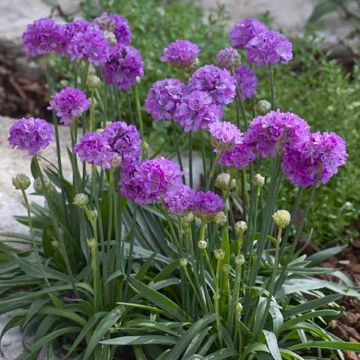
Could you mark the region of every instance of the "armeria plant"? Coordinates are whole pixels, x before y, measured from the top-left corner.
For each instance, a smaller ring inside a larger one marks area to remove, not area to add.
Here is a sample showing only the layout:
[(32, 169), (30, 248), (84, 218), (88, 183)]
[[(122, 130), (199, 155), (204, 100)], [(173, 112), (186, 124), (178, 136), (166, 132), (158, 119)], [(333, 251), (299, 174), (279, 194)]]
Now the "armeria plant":
[[(149, 90), (145, 103), (139, 99), (143, 64), (140, 52), (131, 46), (131, 34), (127, 20), (118, 15), (104, 13), (91, 22), (80, 20), (60, 25), (49, 19), (40, 19), (28, 27), (23, 36), (25, 49), (30, 56), (43, 56), (51, 52), (71, 59), (77, 83), (52, 94), (49, 107), (53, 112), (53, 126), (41, 119), (25, 118), (15, 121), (9, 132), (9, 145), (33, 155), (31, 164), (35, 193), (44, 199), (44, 205), (31, 204), (28, 199), (29, 177), (21, 173), (13, 179), (14, 186), (22, 192), (28, 215), (18, 219), (30, 228), (30, 234), (6, 234), (9, 243), (0, 245), (1, 313), (11, 312), (12, 316), (0, 335), (19, 324), (23, 331), (25, 351), (18, 359), (36, 359), (42, 350), (48, 358), (103, 359), (227, 359), (344, 359), (343, 351), (360, 351), (360, 344), (345, 342), (333, 335), (327, 324), (343, 312), (335, 302), (344, 295), (359, 297), (347, 276), (341, 272), (315, 266), (340, 249), (330, 249), (308, 258), (296, 251), (306, 217), (317, 188), (328, 181), (346, 161), (345, 141), (334, 133), (311, 133), (308, 123), (297, 115), (276, 108), (274, 89), (274, 67), (292, 60), (292, 45), (283, 34), (272, 31), (256, 19), (242, 19), (230, 32), (231, 47), (219, 51), (215, 64), (200, 66), (197, 59), (201, 47), (186, 40), (176, 40), (164, 49), (161, 60), (173, 67), (177, 77), (157, 81)], [(143, 105), (155, 121), (172, 121), (174, 151), (177, 161), (159, 155), (160, 151), (147, 144), (142, 121)], [(58, 125), (69, 126), (72, 143), (68, 150), (73, 176), (67, 179), (63, 174)], [(269, 100), (255, 101), (258, 84), (256, 69), (262, 66), (268, 67)], [(294, 204), (288, 203), (286, 209), (278, 209), (277, 200), (284, 180), (295, 185), (297, 195)], [(199, 170), (194, 168), (193, 136), (202, 144), (202, 180), (198, 186)], [(56, 165), (41, 156), (41, 150), (47, 147), (55, 137), (58, 157)], [(237, 116), (234, 121), (224, 121), (225, 108), (235, 106)], [(124, 98), (132, 119), (119, 119)], [(330, 272), (338, 281), (324, 281), (319, 275)], [(308, 197), (306, 209), (300, 209), (302, 195)], [(25, 250), (11, 247), (12, 242), (26, 244)], [(184, 157), (183, 142), (188, 143), (188, 153)]]

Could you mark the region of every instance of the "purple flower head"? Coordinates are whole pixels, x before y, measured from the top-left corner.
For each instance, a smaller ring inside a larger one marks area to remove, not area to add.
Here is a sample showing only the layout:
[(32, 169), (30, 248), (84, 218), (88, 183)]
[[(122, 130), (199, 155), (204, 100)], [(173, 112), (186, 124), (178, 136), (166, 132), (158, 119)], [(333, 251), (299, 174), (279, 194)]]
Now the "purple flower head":
[(222, 110), (220, 106), (215, 104), (208, 92), (202, 91), (193, 91), (183, 97), (175, 112), (175, 119), (183, 128), (185, 132), (194, 132), (200, 129), (208, 130), (209, 124), (220, 120), (222, 116)]
[[(89, 26), (84, 22), (80, 22), (68, 28), (68, 32), (71, 39), (68, 45), (67, 50), (71, 60), (85, 59), (94, 66), (98, 66), (103, 64), (106, 62), (112, 48), (99, 27), (94, 24)], [(72, 33), (78, 29), (79, 31)]]
[(58, 54), (63, 54), (65, 45), (65, 33), (63, 27), (50, 18), (42, 18), (27, 26), (26, 31), (22, 35), (23, 44), (26, 51), (28, 55), (33, 56), (42, 55), (46, 54), (50, 52), (54, 52)]
[(52, 126), (48, 124), (45, 120), (37, 118), (22, 118), (14, 122), (10, 128), (8, 140), (10, 145), (14, 148), (21, 150), (26, 150), (29, 155), (33, 155), (40, 151), (41, 149), (45, 149), (50, 143), (53, 139), (53, 133)]
[(182, 172), (181, 172), (178, 164), (162, 157), (137, 163), (131, 171), (127, 171), (123, 174), (124, 180), (120, 182), (120, 187), (122, 194), (131, 200), (139, 204), (147, 204), (153, 202), (158, 202), (170, 191), (182, 185)]
[(310, 133), (310, 128), (306, 121), (305, 121), (295, 114), (289, 112), (271, 111), (268, 114), (254, 118), (244, 136), (244, 141), (248, 146), (252, 146), (258, 155), (262, 157), (275, 156), (276, 152), (290, 143), (297, 143), (308, 137)]
[(217, 58), (216, 65), (221, 68), (224, 68), (230, 71), (239, 66), (241, 62), (241, 58), (239, 53), (238, 53), (236, 49), (232, 48), (227, 48), (220, 50), (217, 55)]
[(267, 26), (258, 20), (250, 18), (246, 18), (241, 20), (236, 24), (234, 26), (231, 30), (229, 36), (230, 41), (233, 47), (242, 49), (256, 36), (261, 33), (268, 30)]
[(89, 100), (87, 98), (85, 93), (79, 89), (70, 87), (67, 87), (52, 95), (50, 103), (48, 110), (54, 110), (59, 118), (60, 116), (60, 122), (65, 125), (69, 125), (71, 123), (72, 119), (80, 115), (88, 109), (90, 104)]
[(323, 183), (328, 182), (333, 175), (337, 173), (339, 167), (345, 164), (347, 157), (345, 141), (339, 136), (334, 133), (324, 133), (316, 132), (310, 136), (301, 143), (293, 144), (289, 144), (284, 151), (282, 162), (282, 169), (286, 177), (295, 185), (303, 187), (311, 186), (315, 185), (319, 180)]
[(86, 162), (92, 165), (97, 165), (102, 167), (102, 169), (108, 169), (112, 167), (112, 161), (114, 158), (114, 153), (104, 137), (101, 133), (92, 132), (88, 132), (80, 139), (78, 143), (74, 145), (73, 151), (78, 155), (82, 162)]
[(194, 191), (189, 187), (185, 185), (182, 185), (167, 193), (164, 198), (164, 205), (172, 214), (177, 215), (181, 215), (187, 212), (192, 210), (192, 207)]
[(247, 58), (250, 63), (257, 65), (280, 64), (278, 63), (287, 64), (291, 60), (293, 56), (292, 51), (292, 45), (290, 41), (282, 34), (278, 32), (272, 31), (266, 31), (253, 38), (245, 47), (247, 51)]
[(250, 98), (256, 94), (258, 83), (257, 78), (255, 72), (246, 66), (244, 65), (239, 65), (235, 70), (235, 77), (240, 95), (241, 100), (246, 100), (244, 99)]
[(198, 191), (193, 192), (192, 205), (192, 209), (198, 216), (203, 217), (214, 215), (224, 208), (224, 201), (219, 195), (215, 193), (210, 191), (206, 192)]
[(104, 12), (96, 18), (95, 18), (94, 22), (97, 23), (102, 30), (106, 30), (112, 32), (115, 36), (118, 43), (125, 45), (130, 45), (131, 43), (132, 35), (127, 19), (115, 13), (111, 14)]
[(157, 121), (173, 119), (177, 106), (180, 102), (185, 89), (184, 83), (177, 79), (163, 79), (165, 80), (160, 80), (154, 83), (148, 93), (145, 105), (147, 112)]
[(113, 151), (121, 156), (123, 166), (124, 159), (132, 160), (133, 161), (139, 160), (141, 152), (141, 145), (142, 143), (140, 135), (137, 129), (134, 125), (129, 125), (125, 122), (118, 121), (112, 123), (106, 127), (102, 133), (102, 135), (107, 141)]
[(189, 87), (190, 91), (199, 90), (208, 92), (212, 97), (215, 103), (221, 105), (228, 104), (233, 101), (236, 93), (236, 84), (235, 79), (228, 70), (217, 67), (213, 65), (205, 65), (194, 72), (189, 81)]
[(136, 78), (144, 76), (144, 64), (140, 54), (138, 50), (130, 46), (126, 46), (119, 44), (114, 48), (113, 48), (107, 61), (102, 70), (103, 75), (107, 83), (115, 86), (120, 89), (128, 89), (136, 83)]
[(168, 45), (163, 51), (163, 55), (161, 57), (161, 62), (169, 62), (173, 67), (181, 69), (188, 69), (192, 67), (196, 62), (196, 60), (200, 52), (200, 48), (195, 44), (187, 40), (176, 40)]
[(229, 150), (242, 141), (243, 134), (240, 131), (235, 125), (229, 122), (219, 122), (221, 121), (209, 124), (209, 132), (211, 136), (213, 145), (216, 149), (221, 150)]
[(241, 142), (237, 144), (231, 149), (222, 152), (219, 159), (219, 164), (223, 166), (236, 168), (243, 169), (247, 167), (250, 163), (256, 159), (256, 154), (251, 146), (248, 146), (245, 142)]

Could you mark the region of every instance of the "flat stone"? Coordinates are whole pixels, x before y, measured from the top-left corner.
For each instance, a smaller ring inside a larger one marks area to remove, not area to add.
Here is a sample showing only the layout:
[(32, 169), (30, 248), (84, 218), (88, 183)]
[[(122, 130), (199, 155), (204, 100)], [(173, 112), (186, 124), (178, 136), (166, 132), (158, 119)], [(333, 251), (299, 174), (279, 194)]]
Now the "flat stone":
[[(13, 328), (6, 333), (2, 339), (1, 344), (0, 360), (14, 360), (21, 355), (23, 351), (22, 340), (22, 336), (20, 328), (18, 326)], [(11, 317), (10, 314), (0, 315), (0, 333), (4, 327)]]

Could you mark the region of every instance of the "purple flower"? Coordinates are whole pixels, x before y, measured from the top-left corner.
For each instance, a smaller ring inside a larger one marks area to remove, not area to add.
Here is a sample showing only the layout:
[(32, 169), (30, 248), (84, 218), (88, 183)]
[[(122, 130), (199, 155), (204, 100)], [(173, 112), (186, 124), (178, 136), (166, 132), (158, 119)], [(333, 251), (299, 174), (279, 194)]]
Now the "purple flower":
[(119, 44), (114, 48), (113, 48), (107, 61), (102, 70), (103, 75), (107, 83), (115, 86), (120, 89), (128, 89), (136, 83), (136, 78), (144, 76), (144, 64), (140, 54), (138, 50), (130, 46), (126, 46)]
[(268, 30), (267, 26), (262, 23), (258, 19), (246, 18), (239, 21), (231, 30), (229, 36), (230, 41), (233, 47), (238, 48), (244, 48), (248, 43), (250, 41), (256, 36), (261, 33)]
[[(68, 45), (67, 50), (71, 60), (85, 59), (94, 66), (98, 66), (103, 64), (106, 62), (112, 48), (106, 39), (103, 32), (94, 24), (90, 26), (85, 23), (81, 22), (68, 28), (71, 39)], [(71, 32), (79, 28), (80, 31), (73, 33)]]
[(224, 68), (230, 71), (239, 66), (241, 62), (241, 58), (239, 53), (238, 53), (236, 49), (232, 48), (226, 48), (221, 50), (220, 50), (217, 55), (217, 59), (216, 64), (218, 67)]
[(243, 134), (240, 131), (235, 125), (229, 122), (222, 122), (218, 121), (220, 122), (215, 122), (210, 124), (208, 128), (212, 139), (212, 143), (215, 148), (221, 150), (229, 150), (242, 141)]
[(206, 192), (198, 191), (193, 192), (192, 205), (192, 209), (197, 215), (201, 217), (206, 216), (213, 215), (217, 213), (224, 208), (224, 201), (220, 196), (215, 193), (210, 191)]
[(213, 65), (205, 65), (194, 72), (189, 81), (189, 87), (190, 91), (199, 90), (208, 92), (212, 97), (215, 103), (221, 105), (228, 104), (233, 101), (236, 93), (236, 84), (235, 79), (228, 70), (217, 67)]
[(165, 62), (169, 62), (170, 64), (176, 68), (183, 69), (187, 69), (196, 63), (196, 60), (200, 52), (200, 48), (195, 44), (187, 40), (176, 40), (168, 45), (163, 51), (163, 55), (161, 57), (161, 61)]
[(145, 104), (146, 109), (149, 114), (157, 121), (173, 119), (177, 107), (180, 102), (185, 89), (185, 86), (183, 82), (177, 79), (166, 79), (155, 82), (149, 91), (147, 97)]
[(88, 109), (90, 104), (89, 100), (87, 98), (85, 93), (79, 89), (70, 87), (67, 87), (52, 95), (50, 103), (48, 110), (54, 110), (59, 118), (60, 116), (60, 122), (65, 125), (69, 125), (71, 123), (72, 119), (80, 115)]
[(112, 32), (115, 36), (118, 43), (125, 45), (130, 45), (132, 37), (132, 35), (127, 19), (115, 13), (111, 14), (104, 12), (96, 18), (95, 18), (94, 22), (99, 25), (101, 29)]
[(297, 143), (308, 137), (310, 129), (306, 121), (305, 121), (295, 114), (289, 112), (271, 111), (268, 114), (254, 118), (244, 136), (244, 141), (248, 146), (252, 146), (258, 155), (262, 157), (273, 156), (282, 148), (290, 143)]
[(345, 164), (347, 157), (345, 141), (339, 136), (334, 133), (324, 133), (316, 132), (300, 143), (294, 144), (289, 143), (284, 152), (282, 162), (282, 169), (286, 177), (295, 185), (304, 187), (316, 185), (317, 181), (324, 183), (328, 182), (333, 175), (337, 173), (339, 167)]
[(240, 96), (241, 100), (244, 100), (253, 96), (256, 94), (258, 84), (257, 79), (255, 72), (251, 70), (251, 69), (244, 65), (239, 65), (235, 70), (235, 78), (237, 83), (238, 91), (240, 92)]
[(50, 52), (54, 52), (58, 54), (64, 54), (65, 38), (65, 33), (63, 27), (55, 22), (54, 20), (47, 18), (42, 18), (27, 26), (26, 31), (22, 35), (23, 44), (26, 51), (30, 56), (44, 55)]
[(33, 155), (42, 149), (45, 149), (50, 143), (53, 139), (53, 131), (51, 126), (45, 120), (37, 118), (22, 118), (15, 121), (11, 127), (9, 133), (8, 141), (11, 146), (20, 150), (26, 150), (29, 155)]
[(73, 151), (78, 155), (82, 162), (86, 162), (92, 165), (97, 165), (102, 167), (102, 169), (108, 169), (112, 167), (112, 161), (114, 158), (114, 153), (104, 137), (101, 133), (92, 132), (88, 132), (80, 139), (78, 143), (74, 145)]
[(258, 65), (279, 64), (277, 63), (287, 64), (291, 60), (293, 56), (292, 51), (292, 45), (290, 41), (282, 34), (278, 32), (272, 31), (266, 31), (253, 38), (245, 47), (247, 51), (247, 58), (249, 62), (253, 64)]
[(102, 135), (107, 141), (113, 151), (121, 156), (122, 160), (122, 167), (125, 158), (134, 161), (139, 160), (141, 152), (141, 145), (142, 143), (140, 135), (137, 129), (134, 125), (129, 125), (124, 122), (118, 121), (112, 123), (106, 127), (102, 133)]
[(178, 164), (162, 157), (157, 158), (137, 163), (130, 171), (126, 170), (124, 173), (120, 182), (120, 188), (122, 195), (139, 204), (147, 204), (153, 202), (158, 202), (169, 192), (182, 185), (182, 172), (181, 172)]
[(220, 120), (222, 116), (222, 111), (221, 107), (215, 104), (208, 92), (200, 91), (194, 91), (183, 97), (175, 112), (175, 119), (183, 128), (185, 132), (193, 131), (193, 132), (199, 129), (208, 129), (209, 124)]
[(219, 164), (223, 166), (236, 168), (243, 169), (247, 167), (250, 163), (256, 159), (256, 154), (252, 147), (243, 142), (239, 142), (241, 143), (236, 144), (232, 149), (222, 152), (219, 159)]
[(182, 185), (167, 193), (164, 198), (164, 204), (167, 209), (172, 213), (176, 215), (181, 215), (187, 212), (192, 210), (192, 207), (194, 192), (191, 188), (185, 185)]

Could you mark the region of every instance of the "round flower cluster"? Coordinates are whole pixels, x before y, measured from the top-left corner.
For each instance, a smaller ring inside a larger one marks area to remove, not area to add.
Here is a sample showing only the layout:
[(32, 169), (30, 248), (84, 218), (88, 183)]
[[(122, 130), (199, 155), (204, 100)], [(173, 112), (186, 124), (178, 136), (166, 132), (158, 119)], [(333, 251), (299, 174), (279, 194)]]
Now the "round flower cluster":
[(243, 141), (234, 146), (232, 149), (222, 152), (219, 159), (219, 164), (223, 166), (236, 168), (243, 169), (249, 166), (250, 163), (256, 159), (256, 154), (252, 147), (247, 144)]
[(120, 89), (128, 89), (136, 83), (136, 78), (144, 76), (144, 63), (138, 50), (130, 46), (118, 44), (115, 48), (112, 49), (102, 70), (103, 75), (107, 83), (115, 86)]
[(209, 124), (220, 120), (222, 113), (222, 108), (214, 103), (213, 99), (209, 93), (205, 91), (192, 91), (187, 95), (182, 97), (180, 104), (177, 106), (175, 114), (175, 119), (183, 128), (185, 132), (194, 131), (200, 129), (208, 130)]
[(303, 187), (311, 186), (320, 181), (324, 183), (328, 182), (333, 175), (337, 173), (339, 167), (345, 164), (347, 157), (345, 141), (339, 136), (334, 133), (324, 133), (316, 132), (301, 143), (294, 147), (291, 143), (285, 150), (282, 161), (282, 169), (286, 177), (294, 184)]
[(231, 30), (229, 36), (230, 41), (233, 47), (242, 49), (257, 35), (268, 30), (267, 26), (263, 24), (263, 23), (256, 19), (249, 18), (245, 18), (238, 22)]
[(113, 152), (114, 152), (120, 155), (122, 160), (126, 159), (135, 161), (140, 158), (142, 141), (139, 133), (137, 129), (134, 125), (129, 125), (125, 122), (118, 121), (112, 123), (104, 128), (102, 135), (106, 140)]
[(213, 192), (209, 191), (205, 192), (201, 191), (196, 191), (193, 196), (192, 205), (192, 210), (200, 217), (212, 215), (217, 213), (224, 208), (224, 202), (222, 198), (217, 194)]
[(9, 135), (8, 140), (10, 145), (14, 148), (27, 151), (29, 155), (33, 155), (40, 151), (41, 149), (45, 149), (50, 143), (53, 139), (53, 131), (51, 126), (45, 120), (37, 118), (21, 118), (13, 123), (9, 131)]
[(239, 66), (241, 62), (241, 58), (239, 53), (238, 53), (236, 49), (232, 48), (227, 48), (220, 50), (217, 55), (216, 65), (221, 68), (224, 68), (230, 71)]
[(56, 93), (54, 93), (51, 97), (50, 105), (47, 110), (54, 110), (59, 118), (60, 116), (60, 122), (65, 125), (69, 125), (74, 118), (80, 115), (84, 112), (89, 108), (90, 103), (86, 96), (84, 92), (79, 89), (70, 87), (67, 87)]
[(132, 35), (127, 19), (117, 14), (109, 14), (104, 11), (101, 15), (95, 18), (94, 22), (97, 23), (102, 30), (109, 31), (113, 33), (118, 43), (125, 45), (130, 45), (131, 43)]
[(163, 55), (161, 57), (161, 61), (165, 62), (169, 62), (173, 67), (180, 69), (187, 69), (191, 68), (191, 66), (195, 64), (198, 56), (200, 52), (200, 48), (195, 44), (187, 40), (176, 40), (168, 45), (163, 51)]
[(240, 131), (235, 125), (229, 122), (222, 122), (214, 122), (209, 125), (209, 132), (211, 136), (212, 143), (215, 148), (222, 151), (225, 150), (229, 150), (233, 148), (237, 144), (241, 142), (243, 134)]
[(191, 77), (188, 85), (190, 91), (198, 90), (206, 92), (210, 94), (214, 102), (219, 105), (223, 105), (228, 104), (233, 101), (236, 91), (236, 83), (234, 78), (228, 70), (217, 67), (213, 65), (205, 65), (194, 72)]
[(145, 106), (148, 113), (157, 121), (174, 119), (175, 112), (185, 90), (185, 84), (181, 81), (177, 79), (166, 79), (155, 82), (149, 91), (146, 99)]
[(167, 209), (173, 214), (177, 215), (181, 215), (192, 210), (193, 198), (195, 191), (186, 185), (182, 185), (174, 189), (167, 194), (164, 199), (164, 204)]
[(257, 78), (255, 72), (251, 70), (251, 69), (244, 65), (239, 65), (235, 70), (235, 77), (237, 84), (237, 86), (241, 100), (246, 100), (244, 99), (250, 98), (256, 94), (258, 85)]
[(108, 169), (112, 167), (112, 162), (114, 158), (114, 153), (104, 137), (103, 137), (101, 133), (92, 132), (88, 132), (82, 137), (78, 143), (74, 145), (73, 151), (78, 155), (81, 161), (86, 162), (92, 165), (97, 165), (102, 167), (102, 169)]

